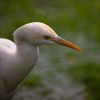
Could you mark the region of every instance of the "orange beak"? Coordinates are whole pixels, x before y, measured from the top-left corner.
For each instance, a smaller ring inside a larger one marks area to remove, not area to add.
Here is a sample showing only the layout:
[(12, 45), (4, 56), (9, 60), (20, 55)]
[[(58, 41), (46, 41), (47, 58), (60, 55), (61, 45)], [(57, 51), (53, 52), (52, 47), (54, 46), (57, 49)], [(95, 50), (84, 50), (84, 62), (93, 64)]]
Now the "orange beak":
[(50, 40), (57, 44), (71, 48), (78, 51), (83, 52), (79, 47), (68, 41), (64, 39), (59, 37), (53, 38), (52, 39), (51, 37), (47, 39)]

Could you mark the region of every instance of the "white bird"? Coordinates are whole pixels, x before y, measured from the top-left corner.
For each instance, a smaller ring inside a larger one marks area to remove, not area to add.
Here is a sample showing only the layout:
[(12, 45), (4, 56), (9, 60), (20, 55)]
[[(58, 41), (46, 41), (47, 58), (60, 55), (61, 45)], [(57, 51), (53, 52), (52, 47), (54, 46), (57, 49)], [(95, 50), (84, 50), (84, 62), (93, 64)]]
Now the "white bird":
[(38, 46), (41, 45), (48, 45), (52, 44), (66, 46), (79, 51), (83, 51), (80, 48), (75, 45), (71, 43), (66, 40), (63, 39), (56, 34), (53, 29), (46, 25), (46, 24), (38, 22), (34, 22), (23, 25), (19, 28), (13, 33), (14, 41), (15, 43), (7, 39), (1, 38), (0, 39), (0, 100), (9, 100), (12, 98), (16, 91), (19, 85), (23, 79), (27, 76), (34, 66), (35, 65), (38, 58), (39, 53)]

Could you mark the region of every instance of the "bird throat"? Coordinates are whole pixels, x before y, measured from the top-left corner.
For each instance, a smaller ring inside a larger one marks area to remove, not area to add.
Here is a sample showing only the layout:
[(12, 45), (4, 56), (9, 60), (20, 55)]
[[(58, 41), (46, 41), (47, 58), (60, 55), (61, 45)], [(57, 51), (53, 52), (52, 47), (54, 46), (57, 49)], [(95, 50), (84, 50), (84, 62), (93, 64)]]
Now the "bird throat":
[[(17, 52), (16, 50), (17, 59), (16, 57), (17, 60), (16, 59), (15, 65), (13, 64), (12, 66), (15, 66), (11, 68), (11, 69), (8, 73), (8, 75), (6, 75), (7, 79), (5, 80), (8, 80), (6, 84), (8, 88), (6, 89), (9, 91), (13, 91), (17, 86), (18, 88), (18, 86), (21, 82), (21, 81), (25, 80), (24, 79), (29, 73), (32, 69), (36, 63), (38, 58), (39, 52), (38, 47), (30, 45), (23, 45), (23, 47), (19, 46), (21, 47), (17, 47)], [(17, 65), (16, 63), (17, 62)]]

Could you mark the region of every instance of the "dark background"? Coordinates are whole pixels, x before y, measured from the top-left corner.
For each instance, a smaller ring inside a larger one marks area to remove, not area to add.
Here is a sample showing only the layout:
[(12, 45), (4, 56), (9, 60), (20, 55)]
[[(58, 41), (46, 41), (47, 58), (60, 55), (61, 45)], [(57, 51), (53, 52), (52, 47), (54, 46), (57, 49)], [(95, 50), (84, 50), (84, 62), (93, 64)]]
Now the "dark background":
[(35, 67), (28, 77), (22, 82), (22, 84), (21, 88), (14, 98), (12, 99), (15, 100), (100, 100), (100, 1), (98, 0), (44, 0), (1, 0), (0, 3), (0, 37), (5, 38), (7, 38), (13, 40), (13, 32), (19, 27), (27, 23), (34, 22), (42, 22), (47, 24), (53, 28), (57, 33), (60, 36), (72, 42), (77, 45), (84, 51), (83, 53), (77, 52), (68, 48), (63, 47), (51, 46), (44, 46), (40, 47), (40, 55), (37, 63)]

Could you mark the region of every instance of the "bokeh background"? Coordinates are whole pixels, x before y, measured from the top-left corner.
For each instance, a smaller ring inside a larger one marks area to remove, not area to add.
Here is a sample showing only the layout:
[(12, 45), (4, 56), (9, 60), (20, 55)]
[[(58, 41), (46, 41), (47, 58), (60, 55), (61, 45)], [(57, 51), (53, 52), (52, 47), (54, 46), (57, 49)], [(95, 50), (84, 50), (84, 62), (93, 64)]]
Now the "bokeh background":
[(84, 51), (83, 53), (77, 52), (68, 48), (64, 47), (52, 46), (41, 46), (40, 49), (40, 53), (38, 61), (36, 65), (31, 72), (25, 79), (22, 83), (21, 87), (17, 94), (16, 94), (12, 100), (100, 100), (100, 1), (98, 0), (1, 0), (0, 3), (0, 37), (11, 39), (13, 42), (13, 32), (19, 27), (27, 23), (32, 22), (42, 22), (47, 24), (53, 28), (57, 33), (60, 36), (72, 42), (77, 45)]

